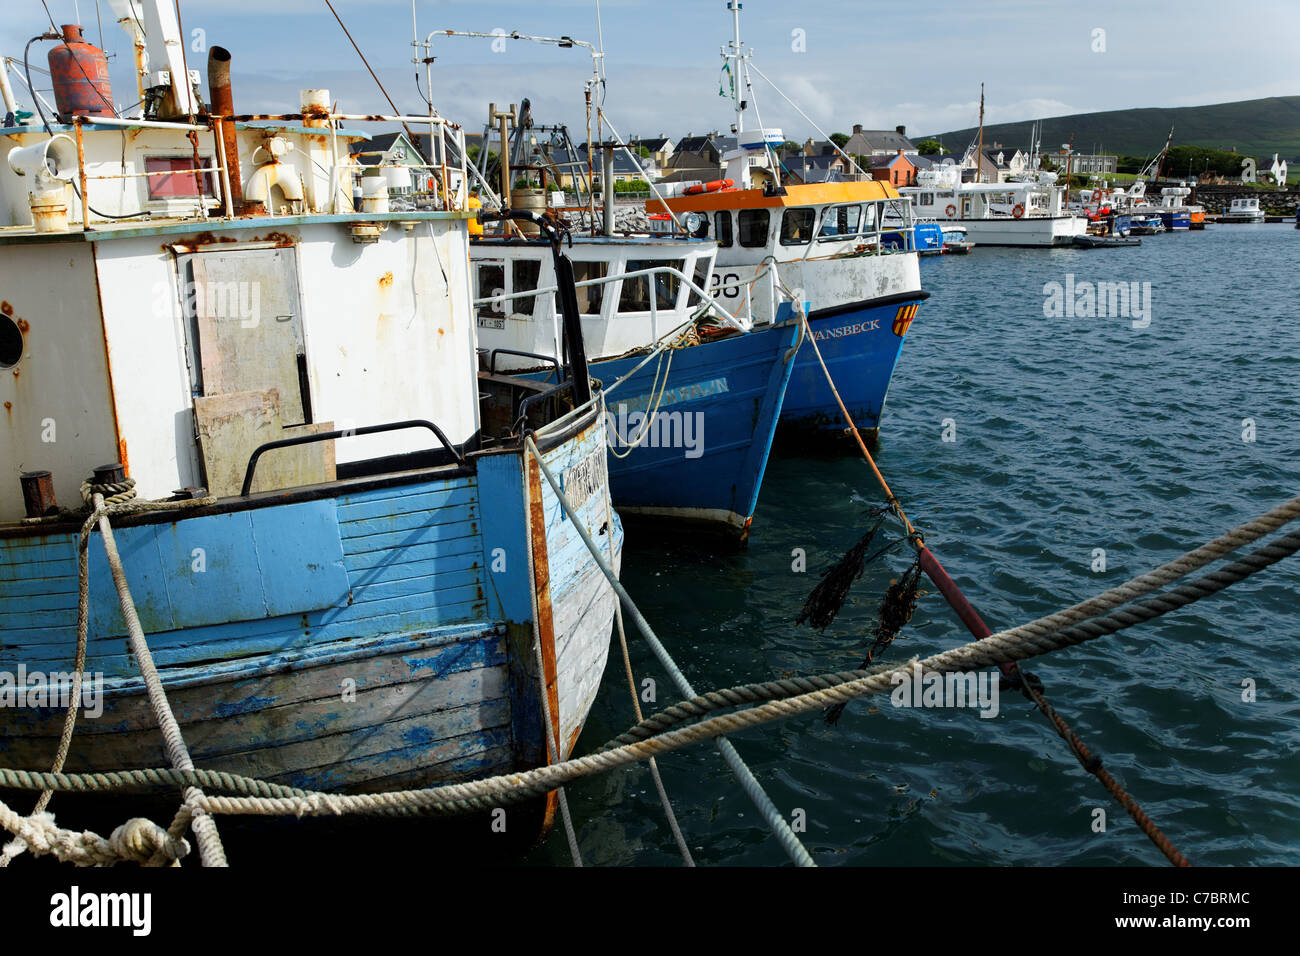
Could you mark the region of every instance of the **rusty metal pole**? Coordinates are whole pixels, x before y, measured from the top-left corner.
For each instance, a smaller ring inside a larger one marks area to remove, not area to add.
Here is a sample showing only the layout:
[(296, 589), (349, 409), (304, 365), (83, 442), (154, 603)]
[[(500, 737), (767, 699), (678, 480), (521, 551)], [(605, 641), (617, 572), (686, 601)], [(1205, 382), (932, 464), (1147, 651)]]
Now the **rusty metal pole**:
[(26, 515), (30, 518), (36, 518), (57, 511), (57, 505), (51, 472), (47, 470), (22, 472), (20, 476)]
[(84, 138), (83, 133), (83, 118), (79, 116), (74, 116), (74, 124), (78, 161), (78, 173), (80, 184), (83, 232), (90, 231), (89, 220), (88, 184), (85, 166)]
[(232, 87), (230, 81), (230, 68), (231, 54), (224, 47), (214, 46), (209, 51), (208, 72), (210, 103), (209, 112), (214, 117), (221, 117), (220, 130), (220, 140), (224, 147), (223, 166), (227, 167), (227, 175), (222, 181), (227, 193), (228, 206), (233, 207), (235, 216), (243, 212), (242, 179), (236, 125), (230, 118), (234, 115)]

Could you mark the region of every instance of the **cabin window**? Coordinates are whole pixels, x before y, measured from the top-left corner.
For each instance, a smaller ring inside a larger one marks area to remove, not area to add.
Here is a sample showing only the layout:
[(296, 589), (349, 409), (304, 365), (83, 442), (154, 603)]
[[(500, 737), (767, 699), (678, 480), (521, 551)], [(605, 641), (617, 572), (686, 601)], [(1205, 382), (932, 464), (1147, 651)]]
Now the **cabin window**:
[(145, 172), (151, 174), (146, 177), (148, 185), (148, 199), (153, 200), (164, 200), (178, 198), (194, 198), (200, 195), (206, 198), (216, 198), (211, 173), (194, 173), (189, 171), (202, 166), (210, 166), (214, 164), (210, 157), (201, 157), (197, 165), (192, 154), (187, 156), (169, 157), (145, 157)]
[(770, 215), (768, 209), (746, 209), (740, 211), (738, 215), (738, 239), (740, 246), (749, 248), (762, 247), (767, 246), (770, 226)]
[[(681, 283), (677, 275), (658, 273), (653, 276), (643, 276), (623, 279), (618, 308), (619, 313), (649, 312), (651, 308), (649, 279), (653, 278), (655, 283), (655, 309), (674, 309)], [(658, 267), (671, 267), (680, 271), (684, 269), (684, 260), (674, 260), (665, 262), (629, 260), (626, 267), (627, 273)]]
[(924, 206), (930, 206), (934, 205), (935, 199), (935, 193), (923, 192), (918, 194), (917, 199), (917, 204)]
[[(512, 264), (512, 286), (511, 291), (515, 293), (536, 289), (539, 283), (541, 264), (541, 260), (523, 259), (515, 259)], [(521, 314), (531, 317), (534, 311), (535, 299), (534, 295), (522, 298), (511, 300), (508, 306), (510, 312), (514, 314)]]
[(719, 247), (730, 247), (733, 241), (732, 220), (729, 212), (717, 212), (715, 215), (715, 230), (716, 240)]
[(23, 352), (24, 342), (21, 330), (9, 315), (0, 314), (0, 369), (8, 369), (18, 364)]
[[(576, 289), (579, 309), (580, 313), (586, 315), (598, 315), (601, 311), (605, 285), (595, 285)], [(603, 261), (575, 261), (573, 265), (575, 282), (582, 282), (605, 278), (608, 274), (608, 263)]]
[[(692, 278), (694, 285), (701, 289), (707, 289), (712, 262), (712, 256), (702, 255), (696, 258)], [(688, 306), (693, 307), (699, 304), (702, 300), (701, 296), (692, 288), (688, 298)]]
[[(500, 296), (506, 293), (504, 262), (485, 262), (478, 265), (477, 282), (477, 299), (485, 299)], [(498, 301), (483, 303), (480, 307), (480, 311), (490, 315), (501, 316), (505, 315), (505, 303)]]
[(852, 236), (858, 234), (861, 215), (861, 207), (856, 205), (831, 207), (826, 214), (819, 235), (823, 239), (838, 239)]
[(865, 233), (870, 232), (874, 232), (878, 230), (878, 208), (881, 203), (869, 203), (864, 208), (864, 213), (863, 220), (861, 224), (861, 231)]
[(782, 219), (780, 240), (783, 245), (806, 245), (811, 240), (816, 217), (816, 209), (811, 207), (786, 209)]

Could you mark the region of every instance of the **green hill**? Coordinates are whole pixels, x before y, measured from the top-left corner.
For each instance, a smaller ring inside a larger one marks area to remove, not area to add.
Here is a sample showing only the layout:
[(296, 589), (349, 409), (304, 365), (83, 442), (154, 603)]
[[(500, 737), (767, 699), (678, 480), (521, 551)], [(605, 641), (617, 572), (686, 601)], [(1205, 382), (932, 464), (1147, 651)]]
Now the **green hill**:
[[(1198, 145), (1269, 158), (1276, 152), (1290, 164), (1300, 162), (1300, 96), (1286, 96), (1194, 107), (1133, 109), (1088, 113), (1042, 119), (1041, 143), (1044, 151), (1059, 149), (1072, 136), (1075, 150), (1091, 151), (1095, 146), (1110, 154), (1151, 156), (1163, 146), (1172, 124), (1174, 128), (1173, 145)], [(1022, 148), (1029, 146), (1032, 121), (985, 125), (984, 142)], [(915, 142), (927, 138), (938, 138), (947, 149), (959, 154), (977, 137), (977, 127), (913, 138)]]

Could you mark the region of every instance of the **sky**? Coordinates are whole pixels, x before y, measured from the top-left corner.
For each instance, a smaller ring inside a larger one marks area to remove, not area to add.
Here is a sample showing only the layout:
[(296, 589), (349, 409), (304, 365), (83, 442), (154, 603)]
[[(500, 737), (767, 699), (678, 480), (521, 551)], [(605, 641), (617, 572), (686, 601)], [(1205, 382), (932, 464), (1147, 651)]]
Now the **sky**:
[[(764, 126), (780, 126), (790, 140), (850, 129), (854, 123), (882, 130), (905, 124), (910, 137), (976, 125), (981, 81), (985, 84), (987, 124), (1129, 107), (1196, 105), (1300, 93), (1296, 39), (1300, 34), (1300, 1), (1256, 0), (1241, 17), (1220, 0), (1059, 2), (1055, 0), (930, 0), (924, 3), (746, 0), (742, 14), (742, 37), (755, 53), (754, 64), (808, 115), (806, 121), (755, 73), (754, 99)], [(732, 35), (727, 0), (603, 0), (599, 3), (608, 84), (604, 108), (624, 138), (726, 131), (733, 119), (729, 101), (719, 96), (720, 48)], [(238, 112), (296, 112), (302, 88), (326, 88), (346, 113), (390, 110), (323, 0), (181, 0), (189, 66), (205, 71), (208, 45), (231, 49), (235, 104)], [(537, 123), (568, 123), (576, 142), (585, 139), (584, 83), (592, 72), (588, 52), (514, 41), (441, 37), (434, 42), (433, 99), (441, 115), (481, 132), (489, 102), (508, 105), (528, 96)], [(438, 28), (564, 35), (598, 44), (596, 0), (536, 0), (530, 3), (447, 0), (415, 0), (415, 17), (421, 37)], [(402, 111), (427, 112), (414, 78), (411, 0), (333, 0), (335, 8)], [(98, 0), (116, 99), (124, 107), (136, 99), (129, 47), (107, 0)], [(26, 40), (49, 25), (39, 0), (5, 0), (0, 53), (21, 59)], [(95, 0), (45, 0), (57, 24), (82, 20), (89, 41), (99, 43)], [(32, 45), (32, 65), (44, 66), (47, 43)]]

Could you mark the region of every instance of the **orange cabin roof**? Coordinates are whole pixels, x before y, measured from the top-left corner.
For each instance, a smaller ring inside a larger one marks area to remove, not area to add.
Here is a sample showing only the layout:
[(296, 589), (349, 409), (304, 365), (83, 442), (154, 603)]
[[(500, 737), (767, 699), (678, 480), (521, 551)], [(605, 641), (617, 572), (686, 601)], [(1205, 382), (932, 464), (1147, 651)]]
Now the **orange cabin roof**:
[(647, 213), (663, 213), (667, 207), (675, 213), (696, 212), (709, 212), (726, 209), (762, 208), (838, 204), (900, 198), (897, 190), (886, 181), (871, 181), (786, 185), (786, 195), (768, 196), (760, 189), (718, 191), (694, 195), (673, 197), (663, 202), (653, 199), (644, 203)]

